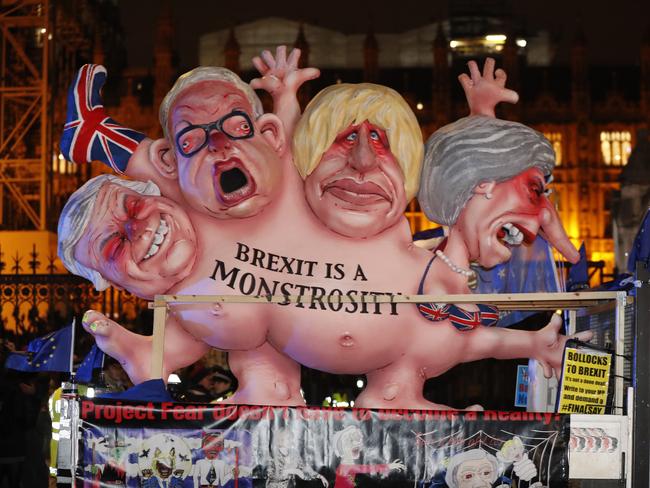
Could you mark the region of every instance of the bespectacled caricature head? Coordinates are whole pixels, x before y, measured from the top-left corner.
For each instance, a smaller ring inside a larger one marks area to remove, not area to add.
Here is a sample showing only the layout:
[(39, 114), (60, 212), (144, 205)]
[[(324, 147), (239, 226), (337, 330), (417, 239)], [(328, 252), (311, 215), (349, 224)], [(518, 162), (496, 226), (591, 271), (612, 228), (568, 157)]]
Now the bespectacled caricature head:
[(271, 114), (263, 114), (261, 103), (254, 91), (235, 74), (225, 68), (211, 67), (199, 67), (181, 76), (162, 102), (160, 109), (160, 118), (169, 151), (155, 153), (154, 164), (164, 177), (177, 178), (184, 198), (194, 209), (217, 218), (245, 218), (258, 214), (276, 197), (282, 178), (282, 166), (280, 158), (285, 152), (284, 132), (279, 119)]

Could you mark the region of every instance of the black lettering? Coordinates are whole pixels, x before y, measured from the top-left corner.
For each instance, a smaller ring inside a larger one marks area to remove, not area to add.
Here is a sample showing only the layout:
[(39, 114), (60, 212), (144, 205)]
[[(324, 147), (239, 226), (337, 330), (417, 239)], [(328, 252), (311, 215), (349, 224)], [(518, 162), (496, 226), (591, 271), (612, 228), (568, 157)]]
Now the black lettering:
[(369, 292), (363, 291), (361, 291), (361, 312), (359, 313), (365, 314), (369, 313), (368, 310), (368, 306), (367, 308), (368, 303), (366, 300), (367, 295), (368, 297)]
[(354, 279), (355, 281), (359, 279), (359, 277), (360, 277), (362, 281), (367, 281), (367, 279), (361, 267), (361, 265), (357, 265), (356, 273), (355, 274)]
[(291, 303), (288, 297), (292, 294), (291, 293), (290, 289), (292, 288), (292, 284), (284, 282), (286, 283), (282, 283), (281, 287), (281, 294), (285, 297), (285, 301), (279, 303), (279, 305), (288, 305)]
[[(255, 276), (251, 273), (247, 272), (242, 275), (239, 284), (239, 288), (240, 292), (244, 295), (251, 295), (255, 288), (256, 283)], [(250, 278), (250, 283), (247, 288), (245, 288), (246, 284), (246, 280)]]
[[(355, 299), (355, 298), (358, 294), (359, 293), (355, 290), (350, 290), (345, 294), (350, 298), (351, 302), (347, 304), (345, 309), (344, 311), (348, 313), (354, 313), (356, 312), (358, 308), (358, 304)], [(348, 308), (351, 307), (351, 309)]]
[(312, 287), (312, 293), (310, 309), (315, 309), (317, 301), (320, 305), (320, 310), (326, 310), (326, 306), (323, 303), (322, 299), (326, 294), (326, 290), (321, 287)]
[(235, 267), (227, 273), (225, 273), (225, 266), (223, 262), (219, 260), (215, 260), (216, 264), (213, 272), (210, 278), (216, 281), (217, 272), (220, 272), (220, 278), (222, 282), (225, 282), (228, 277), (231, 277), (229, 283), (226, 285), (232, 289), (235, 289), (234, 284), (240, 269)]
[[(343, 294), (341, 290), (337, 289), (333, 289), (330, 293), (329, 298), (330, 296), (330, 300), (328, 302), (328, 306), (331, 311), (335, 311), (336, 312), (340, 311), (343, 306), (343, 304), (340, 300)], [(333, 300), (331, 298), (335, 296), (339, 297), (339, 301)]]
[(294, 287), (298, 289), (298, 300), (296, 304), (296, 306), (300, 308), (304, 308), (304, 304), (302, 302), (302, 298), (305, 294), (306, 290), (307, 290), (311, 287), (308, 286), (295, 284)]
[(286, 272), (290, 274), (294, 274), (292, 268), (292, 266), (293, 262), (297, 259), (293, 258), (289, 258), (285, 256), (280, 256), (283, 262), (283, 267), (278, 271), (281, 272), (285, 272), (285, 268), (287, 270)]
[(238, 246), (237, 253), (235, 257), (236, 259), (241, 261), (244, 262), (248, 262), (248, 253), (250, 249), (247, 245), (238, 242), (237, 244)]
[(265, 252), (256, 248), (253, 248), (253, 257), (251, 261), (251, 265), (262, 268), (264, 268), (263, 260), (265, 256)]
[(277, 272), (278, 271), (277, 267), (278, 261), (280, 256), (279, 256), (275, 254), (269, 253), (268, 258), (268, 268), (269, 270)]
[(257, 290), (257, 295), (262, 296), (270, 296), (275, 295), (279, 282), (276, 280), (273, 281), (273, 288), (271, 289), (268, 285), (267, 281), (263, 277), (259, 277), (259, 286)]
[(308, 270), (305, 274), (305, 276), (313, 276), (313, 272), (314, 266), (318, 264), (317, 263), (316, 261), (303, 261), (301, 259), (300, 266), (300, 270), (297, 274), (302, 274), (302, 266), (303, 262), (307, 265)]

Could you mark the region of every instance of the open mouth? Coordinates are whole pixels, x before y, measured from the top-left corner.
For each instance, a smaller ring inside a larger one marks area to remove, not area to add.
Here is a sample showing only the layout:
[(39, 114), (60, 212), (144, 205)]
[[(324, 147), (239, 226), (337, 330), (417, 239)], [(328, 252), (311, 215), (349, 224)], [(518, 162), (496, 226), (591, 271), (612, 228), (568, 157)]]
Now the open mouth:
[(533, 242), (535, 238), (535, 234), (519, 224), (509, 223), (504, 223), (497, 233), (497, 237), (501, 243), (509, 247), (519, 246), (523, 243), (529, 244)]
[(248, 198), (254, 194), (256, 189), (254, 181), (241, 162), (235, 158), (227, 161), (215, 164), (213, 170), (213, 185), (217, 199), (222, 203), (228, 206), (235, 205)]
[(351, 204), (363, 206), (366, 205), (372, 205), (378, 203), (390, 202), (391, 198), (380, 186), (372, 182), (362, 182), (360, 183), (348, 178), (343, 178), (328, 184), (323, 188), (323, 193), (327, 192), (339, 199)]
[(144, 261), (149, 259), (158, 253), (169, 232), (169, 227), (167, 223), (161, 215), (161, 217), (159, 224), (155, 232), (150, 246), (147, 252), (143, 258)]
[(162, 478), (168, 478), (172, 472), (172, 468), (163, 463), (159, 461), (158, 461), (156, 466), (158, 472)]

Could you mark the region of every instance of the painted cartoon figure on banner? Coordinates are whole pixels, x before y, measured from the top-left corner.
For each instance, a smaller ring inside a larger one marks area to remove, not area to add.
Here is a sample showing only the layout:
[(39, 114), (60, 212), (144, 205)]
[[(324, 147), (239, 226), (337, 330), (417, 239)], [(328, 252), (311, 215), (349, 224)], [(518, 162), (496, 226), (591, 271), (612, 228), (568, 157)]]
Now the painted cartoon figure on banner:
[[(170, 359), (169, 371), (184, 361), (194, 362), (210, 346), (232, 351), (229, 361), (241, 385), (231, 402), (301, 404), (298, 363), (336, 373), (369, 374), (368, 394), (360, 398), (361, 406), (442, 407), (423, 400), (422, 379), (406, 374), (406, 382), (395, 380), (406, 371), (425, 371), (430, 378), (463, 361), (487, 357), (533, 357), (545, 363), (549, 372), (559, 364), (564, 337), (559, 336), (557, 320), (536, 334), (482, 327), (461, 334), (446, 321), (435, 327), (419, 316), (416, 307), (360, 303), (341, 304), (317, 298), (346, 295), (350, 297), (416, 292), (418, 283), (456, 292), (451, 284), (464, 275), (430, 260), (430, 253), (412, 246), (408, 224), (401, 212), (419, 186), (419, 149), (400, 146), (400, 141), (411, 140), (415, 147), (420, 133), (415, 117), (399, 95), (376, 85), (331, 87), (313, 100), (298, 125), (295, 141), (311, 142), (310, 136), (334, 114), (317, 110), (320, 100), (341, 99), (341, 114), (349, 104), (358, 103), (340, 126), (331, 130), (305, 155), (294, 141), (295, 162), (305, 179), (304, 183), (293, 167), (281, 123), (273, 114), (262, 115), (248, 91), (222, 69), (199, 68), (179, 80), (161, 106), (161, 120), (168, 138), (157, 141), (142, 139), (125, 168), (131, 176), (146, 175), (158, 183), (163, 193), (182, 203), (196, 234), (196, 250), (188, 274), (160, 293), (193, 294), (298, 294), (312, 297), (309, 302), (280, 306), (172, 305), (167, 327), (178, 349), (189, 345), (182, 358)], [(112, 284), (138, 290), (131, 268), (117, 266), (111, 261), (122, 252), (130, 252), (138, 268), (168, 255), (170, 234), (164, 217), (154, 224), (133, 225), (129, 213), (138, 214), (141, 197), (125, 198), (124, 217), (101, 206), (109, 203), (96, 199), (87, 210), (120, 220), (117, 229), (91, 239), (92, 230), (77, 225), (77, 238), (65, 239), (79, 211), (73, 196), (63, 213), (59, 226), (60, 254), (69, 256), (67, 266), (75, 272), (78, 260), (92, 270), (106, 273)], [(91, 311), (83, 325), (97, 337), (138, 378), (147, 378), (151, 339), (138, 338), (100, 314)], [(533, 235), (541, 228), (559, 248), (572, 256), (556, 215), (543, 203), (528, 203), (523, 195), (510, 204), (523, 206), (522, 214), (535, 222), (527, 231)], [(394, 119), (376, 119), (378, 99), (386, 100), (394, 109)], [(93, 78), (106, 73), (90, 68), (78, 78), (86, 78), (91, 91), (104, 81)], [(495, 250), (477, 257), (488, 263), (508, 257), (494, 241)], [(301, 241), (288, 242), (280, 228), (290, 233), (300, 228)], [(445, 354), (432, 354), (431, 345), (444, 346)], [(165, 360), (174, 355), (166, 339)], [(134, 359), (135, 344), (145, 345)], [(152, 286), (140, 295), (151, 299)], [(72, 149), (78, 143), (68, 130)], [(355, 314), (342, 323), (340, 314)], [(426, 266), (436, 269), (421, 277)], [(528, 181), (511, 185), (529, 188)], [(391, 135), (403, 129), (398, 141)], [(495, 182), (489, 189), (500, 193)], [(180, 249), (190, 247), (187, 238)], [(94, 93), (87, 100), (98, 100)]]
[(154, 435), (145, 439), (140, 445), (138, 457), (138, 462), (140, 478), (140, 483), (143, 488), (159, 488), (163, 487), (174, 488), (182, 488), (186, 477), (192, 473), (192, 459), (190, 449), (184, 439), (175, 435), (163, 433)]
[(137, 470), (133, 469), (129, 469), (129, 442), (115, 433), (115, 435), (108, 435), (97, 437), (91, 436), (89, 440), (91, 451), (89, 462), (84, 468), (86, 479), (93, 480), (88, 486), (102, 486), (106, 485), (115, 486), (127, 486), (127, 470), (132, 475), (136, 474)]
[(338, 467), (336, 469), (336, 477), (334, 488), (352, 488), (356, 486), (356, 478), (357, 474), (365, 474), (386, 476), (392, 471), (405, 471), (406, 467), (402, 461), (398, 459), (382, 464), (357, 464), (357, 460), (361, 457), (364, 449), (363, 434), (359, 427), (351, 425), (335, 433), (333, 439), (333, 446), (334, 454), (340, 459)]
[(274, 431), (272, 442), (272, 459), (269, 464), (266, 476), (266, 488), (287, 488), (295, 486), (296, 477), (305, 480), (319, 479), (324, 488), (328, 488), (329, 484), (326, 478), (304, 463), (302, 459), (303, 453), (299, 452), (295, 445), (294, 434), (290, 427)]

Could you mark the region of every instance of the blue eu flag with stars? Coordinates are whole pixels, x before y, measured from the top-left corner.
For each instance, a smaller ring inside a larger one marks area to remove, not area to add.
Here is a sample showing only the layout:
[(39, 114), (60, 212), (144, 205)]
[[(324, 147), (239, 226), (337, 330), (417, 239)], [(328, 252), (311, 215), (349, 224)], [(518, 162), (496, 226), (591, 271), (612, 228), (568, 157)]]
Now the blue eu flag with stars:
[(60, 371), (64, 372), (70, 370), (70, 358), (72, 351), (72, 325), (68, 326), (31, 341), (28, 345), (27, 351), (10, 353), (5, 362), (6, 368), (29, 372), (52, 371)]
[(92, 378), (93, 370), (102, 367), (104, 354), (94, 343), (91, 349), (77, 369), (75, 377), (78, 382), (85, 383), (90, 382)]

